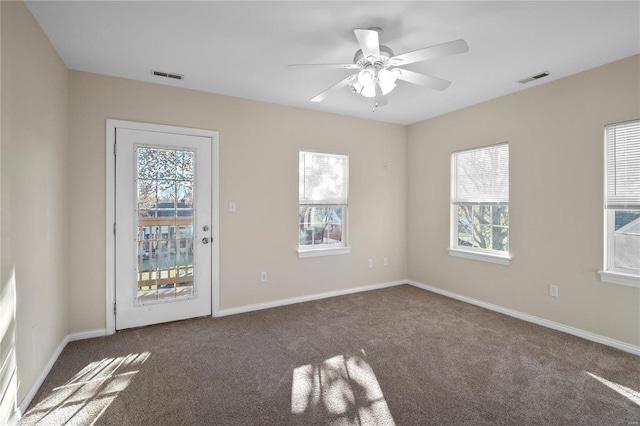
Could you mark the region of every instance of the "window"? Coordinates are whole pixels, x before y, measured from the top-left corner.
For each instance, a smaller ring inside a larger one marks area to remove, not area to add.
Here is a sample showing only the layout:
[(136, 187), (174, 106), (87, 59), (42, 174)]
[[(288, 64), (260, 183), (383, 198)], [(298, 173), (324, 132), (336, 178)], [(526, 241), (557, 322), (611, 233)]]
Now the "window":
[(346, 222), (348, 199), (348, 155), (342, 155), (300, 151), (299, 156), (299, 216), (298, 249), (299, 257), (305, 257), (334, 254), (342, 254), (349, 253), (350, 248), (346, 246)]
[(509, 211), (508, 207), (509, 197), (509, 149), (508, 142), (496, 145), (456, 152), (452, 156), (452, 198), (451, 215), (452, 227), (451, 255), (504, 264), (509, 264)]
[(600, 274), (604, 281), (640, 287), (640, 119), (635, 121), (613, 124), (606, 126), (605, 131), (605, 192), (606, 248), (605, 271)]

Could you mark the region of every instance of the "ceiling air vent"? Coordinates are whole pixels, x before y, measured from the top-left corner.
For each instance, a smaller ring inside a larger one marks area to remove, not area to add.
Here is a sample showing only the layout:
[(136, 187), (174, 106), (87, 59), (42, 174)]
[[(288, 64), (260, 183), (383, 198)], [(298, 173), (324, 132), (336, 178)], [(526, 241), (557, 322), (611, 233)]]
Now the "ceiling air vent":
[(519, 83), (524, 84), (549, 76), (549, 72), (546, 72), (546, 71), (536, 75), (522, 79), (518, 81)]
[(152, 74), (155, 76), (179, 80), (183, 80), (184, 76), (179, 74), (169, 73), (160, 71), (152, 70)]

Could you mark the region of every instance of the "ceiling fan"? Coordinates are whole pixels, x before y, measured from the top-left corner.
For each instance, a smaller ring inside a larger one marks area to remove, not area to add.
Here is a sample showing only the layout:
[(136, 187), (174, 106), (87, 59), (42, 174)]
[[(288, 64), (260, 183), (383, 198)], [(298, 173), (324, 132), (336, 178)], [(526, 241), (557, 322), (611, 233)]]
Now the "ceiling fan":
[(367, 29), (355, 29), (354, 32), (359, 44), (360, 48), (355, 54), (352, 64), (300, 64), (288, 65), (293, 68), (340, 68), (360, 71), (340, 81), (312, 98), (310, 102), (319, 102), (346, 86), (350, 86), (353, 92), (369, 98), (373, 98), (374, 103), (373, 110), (388, 103), (386, 95), (396, 87), (396, 81), (400, 80), (440, 91), (445, 90), (452, 82), (405, 69), (399, 67), (409, 64), (466, 52), (469, 50), (467, 43), (461, 39), (425, 48), (395, 56), (393, 52), (389, 47), (379, 44), (379, 34), (383, 31), (377, 27)]

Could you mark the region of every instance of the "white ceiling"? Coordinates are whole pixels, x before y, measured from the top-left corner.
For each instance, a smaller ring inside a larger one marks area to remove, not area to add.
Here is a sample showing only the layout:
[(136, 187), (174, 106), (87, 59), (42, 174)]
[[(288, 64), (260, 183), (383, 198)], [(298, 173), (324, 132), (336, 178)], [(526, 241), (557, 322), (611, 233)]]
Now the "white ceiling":
[[(541, 2), (500, 1), (496, 2), (302, 1), (220, 1), (198, 2), (187, 1), (107, 2), (85, 1), (28, 1), (27, 5), (68, 67), (72, 69), (176, 86), (232, 96), (401, 124), (409, 124), (570, 75), (591, 68), (640, 53), (640, 1), (575, 2), (571, 1)], [(346, 88), (321, 103), (310, 103), (309, 99), (354, 72), (342, 69), (286, 69), (287, 64), (312, 63), (351, 63), (358, 46), (353, 29), (382, 27), (381, 42), (399, 54), (461, 38), (469, 44), (469, 53), (409, 65), (405, 68), (453, 81), (447, 90), (439, 92), (403, 82), (388, 96), (389, 104), (372, 112), (372, 101), (352, 93)], [(152, 69), (185, 75), (184, 81), (173, 81), (150, 75)], [(549, 77), (524, 85), (516, 81), (543, 71), (551, 72)]]

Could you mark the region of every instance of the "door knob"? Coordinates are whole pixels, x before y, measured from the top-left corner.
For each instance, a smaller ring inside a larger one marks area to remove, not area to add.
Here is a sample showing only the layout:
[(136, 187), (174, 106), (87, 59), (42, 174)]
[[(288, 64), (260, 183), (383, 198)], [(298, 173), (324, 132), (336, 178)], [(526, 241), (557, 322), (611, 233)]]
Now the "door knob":
[(203, 245), (204, 244), (208, 244), (210, 240), (209, 239), (208, 237), (204, 237), (202, 240)]

